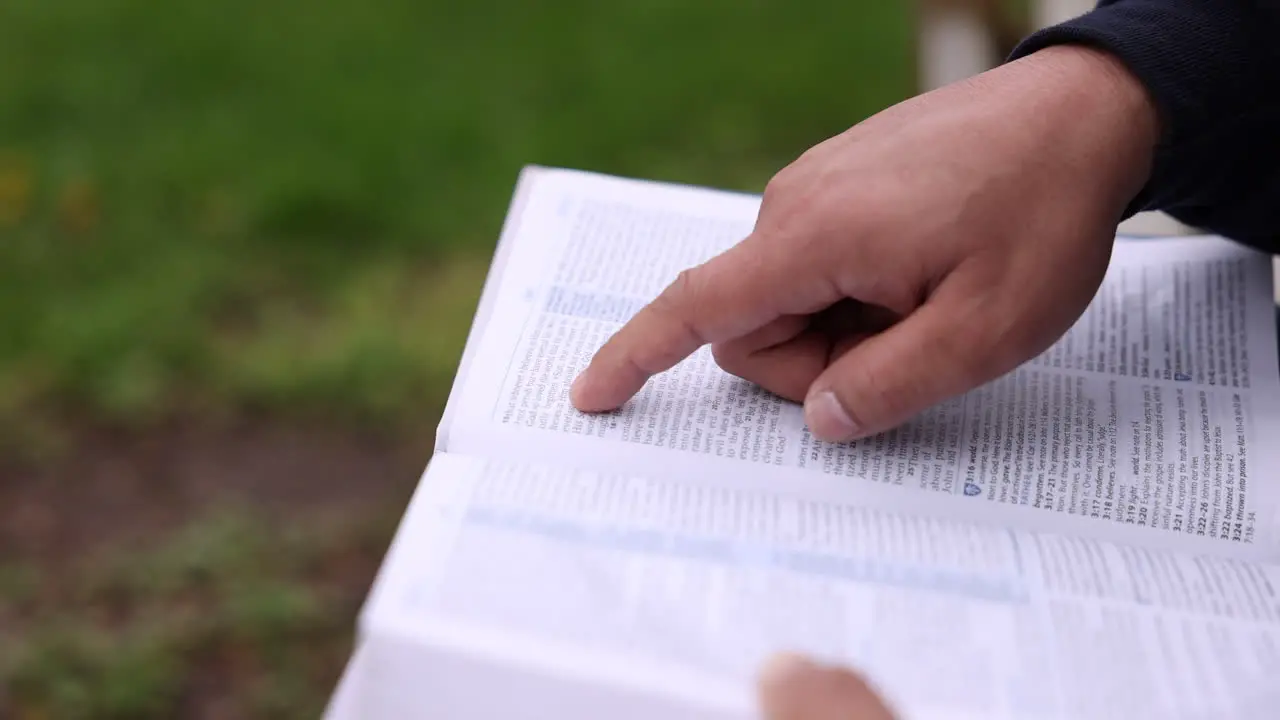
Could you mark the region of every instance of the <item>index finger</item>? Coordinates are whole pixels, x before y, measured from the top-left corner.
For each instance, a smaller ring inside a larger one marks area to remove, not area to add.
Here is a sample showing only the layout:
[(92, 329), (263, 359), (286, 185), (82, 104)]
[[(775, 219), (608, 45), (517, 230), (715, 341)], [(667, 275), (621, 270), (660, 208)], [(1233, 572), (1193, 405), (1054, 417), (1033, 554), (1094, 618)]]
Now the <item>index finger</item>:
[(575, 381), (571, 391), (571, 401), (580, 411), (597, 412), (616, 409), (640, 390), (649, 378), (672, 367), (705, 344), (721, 342), (742, 336), (787, 313), (807, 312), (831, 301), (823, 296), (830, 287), (827, 283), (787, 283), (788, 277), (795, 276), (785, 255), (777, 252), (758, 235), (752, 235), (726, 252), (701, 265), (681, 272), (673, 283), (629, 321), (596, 353), (586, 370)]

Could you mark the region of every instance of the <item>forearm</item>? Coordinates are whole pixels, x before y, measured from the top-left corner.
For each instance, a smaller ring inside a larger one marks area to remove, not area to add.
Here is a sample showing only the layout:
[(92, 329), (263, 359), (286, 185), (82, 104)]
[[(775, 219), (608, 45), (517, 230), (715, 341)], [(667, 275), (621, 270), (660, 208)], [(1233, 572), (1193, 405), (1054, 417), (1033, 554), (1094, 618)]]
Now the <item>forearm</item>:
[(1152, 209), (1164, 210), (1185, 222), (1270, 250), (1280, 250), (1280, 97), (1280, 0), (1104, 0), (1098, 9), (1082, 17), (1032, 35), (1013, 52), (1016, 59), (1056, 44), (1084, 44), (1114, 54), (1145, 85), (1159, 111), (1161, 138), (1149, 180), (1129, 205), (1129, 213)]

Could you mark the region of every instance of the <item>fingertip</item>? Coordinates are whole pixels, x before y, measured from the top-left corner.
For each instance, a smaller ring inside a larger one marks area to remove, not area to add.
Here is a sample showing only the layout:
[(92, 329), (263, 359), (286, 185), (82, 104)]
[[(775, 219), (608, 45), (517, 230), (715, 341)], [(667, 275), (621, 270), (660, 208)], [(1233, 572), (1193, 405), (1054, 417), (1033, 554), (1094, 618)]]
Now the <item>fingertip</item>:
[(817, 665), (803, 656), (792, 653), (785, 652), (776, 654), (768, 659), (760, 671), (759, 678), (760, 685), (767, 690), (788, 684), (798, 677), (817, 669)]
[(769, 658), (762, 667), (757, 679), (757, 692), (760, 705), (767, 720), (805, 720), (813, 715), (812, 705), (815, 701), (812, 691), (815, 677), (820, 674), (818, 666), (805, 657), (791, 653), (779, 653)]
[(894, 714), (878, 693), (861, 675), (846, 668), (821, 665), (807, 658), (785, 652), (770, 658), (763, 667), (758, 677), (758, 692), (762, 711), (766, 720), (833, 720), (851, 718), (862, 720), (893, 720)]
[(599, 393), (592, 393), (592, 380), (590, 376), (590, 368), (580, 373), (573, 382), (569, 391), (570, 402), (576, 409), (582, 412), (600, 412), (611, 408), (601, 407), (594, 395)]
[(582, 396), (585, 372), (581, 372), (574, 379), (569, 389), (569, 398), (572, 405), (580, 411), (584, 411), (584, 405)]
[(572, 383), (569, 390), (570, 403), (578, 410), (585, 413), (602, 413), (617, 410), (642, 388), (647, 378), (643, 376), (632, 378), (613, 371), (608, 363), (593, 361)]

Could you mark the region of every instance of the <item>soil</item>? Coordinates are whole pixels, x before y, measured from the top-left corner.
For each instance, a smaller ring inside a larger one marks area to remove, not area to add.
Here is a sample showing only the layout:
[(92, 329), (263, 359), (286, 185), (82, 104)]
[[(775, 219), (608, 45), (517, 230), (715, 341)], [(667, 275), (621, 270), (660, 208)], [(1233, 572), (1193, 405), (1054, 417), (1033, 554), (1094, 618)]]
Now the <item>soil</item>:
[(415, 441), (314, 422), (281, 423), (264, 420), (244, 420), (222, 426), (181, 421), (142, 430), (81, 429), (72, 432), (66, 451), (51, 460), (21, 462), (0, 457), (0, 562), (15, 558), (51, 566), (104, 546), (129, 545), (163, 536), (210, 507), (225, 503), (250, 503), (273, 520), (286, 521), (293, 516), (326, 511), (353, 512), (388, 503), (405, 505), (431, 452), (431, 435), (424, 432)]
[[(58, 595), (57, 587), (87, 555), (155, 546), (220, 505), (248, 506), (271, 523), (307, 523), (324, 516), (381, 518), (390, 523), (404, 509), (433, 447), (431, 430), (394, 434), (336, 426), (331, 423), (258, 419), (217, 425), (206, 422), (175, 422), (134, 430), (82, 428), (70, 432), (57, 455), (37, 461), (0, 456), (0, 561), (38, 568), (49, 584), (40, 593)], [(327, 555), (321, 576), (304, 580), (339, 600), (330, 631), (312, 639), (309, 676), (320, 694), (332, 687), (347, 657), (355, 615), (377, 571), (392, 525), (373, 547), (366, 542)], [(235, 657), (235, 644), (228, 642), (215, 655), (198, 660), (199, 671), (190, 673), (175, 717), (193, 718), (242, 717), (244, 695), (261, 677), (261, 659)], [(6, 716), (5, 686), (0, 682), (0, 716)], [(4, 607), (0, 601), (0, 638), (6, 635)], [(326, 696), (305, 697), (306, 702), (322, 703)], [(21, 612), (7, 621), (21, 622)]]

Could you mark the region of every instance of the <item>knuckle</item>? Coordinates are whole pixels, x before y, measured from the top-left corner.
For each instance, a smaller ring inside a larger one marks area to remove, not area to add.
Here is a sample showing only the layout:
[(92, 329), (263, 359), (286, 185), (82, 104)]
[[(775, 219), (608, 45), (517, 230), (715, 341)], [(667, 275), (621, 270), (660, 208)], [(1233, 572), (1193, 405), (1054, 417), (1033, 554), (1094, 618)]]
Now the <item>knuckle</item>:
[(882, 374), (865, 363), (849, 367), (841, 385), (835, 389), (843, 407), (858, 428), (879, 428), (888, 420), (887, 416), (891, 414), (899, 391), (885, 382)]
[(913, 411), (927, 391), (925, 378), (896, 372), (877, 373), (869, 370), (866, 391), (871, 406), (876, 412), (878, 419), (883, 423), (892, 423), (902, 419)]
[(785, 198), (794, 184), (795, 170), (794, 164), (785, 167), (773, 175), (766, 184), (762, 198), (763, 205), (775, 205), (781, 197)]
[(647, 309), (654, 319), (664, 328), (666, 333), (679, 338), (679, 344), (701, 344), (705, 341), (702, 318), (705, 313), (703, 303), (706, 287), (703, 268), (696, 267), (682, 270), (674, 279), (649, 305)]
[(682, 317), (689, 307), (695, 306), (700, 289), (700, 271), (697, 267), (681, 270), (665, 290), (654, 301), (655, 308), (662, 312), (673, 316)]
[[(947, 390), (940, 386), (946, 383), (941, 374), (929, 372), (917, 363), (891, 362), (860, 363), (848, 369), (842, 396), (846, 409), (857, 426), (875, 430), (885, 430), (909, 420), (934, 402), (944, 399)], [(965, 370), (952, 367), (954, 371), (965, 372)]]

